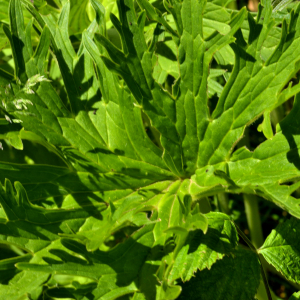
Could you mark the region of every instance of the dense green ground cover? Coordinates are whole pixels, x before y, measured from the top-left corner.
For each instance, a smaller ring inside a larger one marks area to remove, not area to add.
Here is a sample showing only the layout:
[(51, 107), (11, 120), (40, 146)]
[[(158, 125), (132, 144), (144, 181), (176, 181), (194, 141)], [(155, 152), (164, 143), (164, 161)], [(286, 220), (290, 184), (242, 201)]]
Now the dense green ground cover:
[(300, 269), (300, 246), (299, 242), (300, 218), (299, 184), (300, 168), (300, 86), (299, 82), (300, 6), (297, 2), (285, 1), (272, 3), (268, 0), (262, 1), (257, 11), (248, 12), (243, 1), (203, 0), (136, 1), (126, 0), (100, 2), (96, 0), (44, 1), (11, 0), (0, 2), (0, 135), (1, 139), (0, 176), (0, 299), (90, 299), (146, 300), (197, 299), (299, 299)]

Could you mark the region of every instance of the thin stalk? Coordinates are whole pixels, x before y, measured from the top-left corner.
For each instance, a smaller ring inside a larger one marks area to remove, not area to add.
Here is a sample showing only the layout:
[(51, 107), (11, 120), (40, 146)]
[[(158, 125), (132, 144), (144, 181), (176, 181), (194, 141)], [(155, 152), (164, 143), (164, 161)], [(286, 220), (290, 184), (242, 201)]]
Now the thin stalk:
[(229, 201), (228, 194), (226, 193), (218, 193), (217, 195), (219, 207), (221, 212), (225, 213), (230, 216), (231, 212), (229, 208)]
[(261, 273), (263, 281), (265, 288), (267, 294), (268, 300), (272, 300), (271, 292), (270, 289), (266, 275), (261, 259), (257, 251), (257, 249), (252, 243), (238, 226), (233, 222), (232, 222), (236, 228), (240, 236), (247, 244), (252, 251), (256, 253), (260, 262)]
[(259, 212), (257, 196), (249, 194), (244, 194), (243, 196), (244, 200), (245, 210), (246, 215), (251, 237), (251, 241), (254, 245), (257, 248), (261, 247), (264, 241), (263, 237), (261, 221)]
[(282, 106), (280, 106), (278, 107), (271, 112), (271, 122), (274, 128), (276, 128), (276, 125), (283, 119), (285, 114), (284, 115), (284, 110)]
[(257, 249), (256, 248), (248, 238), (238, 226), (233, 222), (232, 222), (236, 228), (238, 233), (241, 237), (246, 243), (250, 249), (258, 255)]
[(263, 281), (267, 294), (269, 300), (272, 300), (272, 297), (270, 289), (266, 275), (264, 268), (261, 261), (260, 260), (260, 265), (262, 277)]
[(199, 208), (201, 213), (205, 214), (210, 212), (211, 210), (211, 206), (208, 198), (206, 197), (204, 197), (200, 199), (196, 202), (199, 203)]

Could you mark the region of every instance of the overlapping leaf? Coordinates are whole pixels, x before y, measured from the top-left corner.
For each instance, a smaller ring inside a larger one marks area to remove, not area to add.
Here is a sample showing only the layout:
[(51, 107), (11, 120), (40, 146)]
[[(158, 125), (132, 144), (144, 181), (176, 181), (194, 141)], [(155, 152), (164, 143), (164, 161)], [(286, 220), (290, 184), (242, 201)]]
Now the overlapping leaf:
[[(244, 250), (240, 250), (233, 253), (232, 257), (226, 257), (212, 266), (212, 270), (207, 270), (197, 273), (196, 277), (191, 279), (191, 281), (187, 282), (182, 285), (184, 291), (178, 299), (209, 299), (239, 299), (243, 300), (254, 299), (255, 294), (259, 285), (259, 278), (260, 266), (256, 255), (252, 252)], [(227, 271), (224, 273), (224, 268)]]
[(185, 281), (190, 280), (195, 273), (199, 270), (208, 269), (219, 259), (222, 259), (225, 255), (229, 255), (237, 244), (238, 239), (236, 231), (229, 219), (226, 215), (213, 213), (206, 214), (208, 221), (208, 231), (205, 235), (200, 231), (195, 231), (190, 234), (175, 260), (172, 270), (170, 271), (169, 280), (172, 281), (180, 277)]
[[(230, 268), (232, 274), (216, 284), (218, 289), (205, 294), (213, 299), (236, 298), (245, 292), (240, 299), (253, 297), (259, 281), (258, 256), (236, 249), (237, 233), (229, 218), (222, 214), (211, 213), (205, 216), (194, 200), (223, 191), (257, 193), (283, 207), (296, 216), (300, 215), (297, 201), (289, 195), (300, 185), (285, 186), (279, 184), (299, 176), (298, 153), (298, 123), (289, 121), (298, 115), (299, 102), (297, 97), (292, 113), (280, 124), (274, 137), (267, 114), (299, 91), (299, 85), (285, 87), (299, 69), (298, 55), (300, 28), (300, 5), (292, 12), (289, 24), (283, 22), (281, 39), (265, 42), (269, 36), (273, 37), (275, 22), (270, 4), (261, 7), (256, 20), (244, 10), (230, 16), (225, 9), (204, 1), (165, 1), (165, 7), (172, 15), (176, 26), (170, 26), (166, 17), (146, 0), (138, 0), (142, 11), (137, 14), (132, 0), (118, 0), (119, 18), (111, 14), (111, 21), (120, 34), (122, 49), (116, 47), (107, 39), (104, 8), (95, 0), (89, 1), (96, 14), (96, 18), (82, 36), (82, 43), (76, 53), (69, 39), (70, 3), (64, 3), (57, 21), (53, 15), (42, 15), (26, 0), (25, 6), (35, 18), (36, 28), (41, 34), (38, 46), (34, 49), (31, 42), (31, 21), (25, 29), (20, 0), (10, 0), (10, 27), (4, 25), (4, 30), (11, 43), (15, 64), (14, 78), (1, 72), (1, 87), (4, 92), (2, 108), (8, 118), (22, 122), (11, 138), (16, 143), (24, 139), (40, 143), (59, 157), (66, 166), (26, 165), (0, 164), (0, 180), (7, 178), (23, 183), (16, 183), (17, 195), (8, 181), (1, 193), (2, 221), (0, 232), (2, 240), (19, 246), (36, 254), (30, 263), (18, 263), (19, 272), (10, 282), (16, 285), (22, 276), (26, 282), (31, 274), (47, 273), (35, 283), (39, 288), (51, 273), (85, 277), (96, 283), (73, 281), (72, 286), (49, 289), (49, 296), (91, 297), (95, 299), (113, 299), (130, 294), (136, 299), (176, 299), (182, 288), (176, 284), (178, 279), (189, 280), (198, 269), (201, 282), (207, 284), (217, 279), (222, 268)], [(235, 63), (229, 79), (224, 87), (218, 85), (220, 98), (215, 109), (209, 110), (209, 97), (207, 90), (214, 71), (210, 69), (211, 60), (230, 46), (235, 54)], [(178, 74), (173, 86), (165, 89), (155, 71), (157, 48), (163, 30), (172, 40), (174, 61), (178, 64)], [(247, 126), (264, 113), (262, 129), (269, 139), (253, 152), (241, 148), (231, 154)], [(67, 94), (67, 101), (63, 102), (50, 82), (45, 80), (47, 55), (52, 55), (58, 62)], [(110, 236), (127, 226), (140, 228), (116, 247), (107, 251), (100, 250)], [(149, 43), (144, 33), (146, 17), (158, 24)], [(223, 294), (228, 279), (233, 285), (236, 277), (242, 283)], [(224, 19), (211, 23), (218, 10), (225, 12)], [(31, 289), (24, 283), (20, 294), (30, 293)], [(241, 273), (250, 260), (252, 264), (246, 275)], [(145, 129), (146, 121), (155, 136), (148, 135)], [(244, 283), (251, 277), (249, 288), (245, 290)], [(21, 100), (33, 104), (20, 107)], [(210, 26), (212, 32), (205, 32), (205, 26)], [(61, 236), (70, 238), (60, 240)], [(245, 16), (248, 24), (245, 28)]]
[(22, 263), (18, 264), (18, 268), (50, 273), (54, 272), (57, 274), (68, 274), (88, 277), (98, 282), (97, 288), (93, 292), (94, 299), (108, 299), (113, 298), (138, 291), (136, 280), (139, 276), (139, 271), (153, 244), (152, 224), (138, 232), (126, 242), (120, 245), (113, 250), (106, 252), (96, 251), (92, 253), (88, 252), (83, 244), (69, 240), (63, 240), (63, 244), (69, 249), (82, 256), (85, 260), (69, 255), (62, 251), (53, 250), (52, 253), (57, 256), (60, 260), (58, 261), (46, 259), (47, 265), (38, 265)]
[(87, 217), (91, 215), (93, 210), (97, 217), (97, 212), (94, 207), (90, 209), (51, 210), (38, 207), (31, 204), (28, 199), (25, 191), (21, 184), (16, 182), (15, 187), (17, 191), (16, 196), (10, 181), (6, 180), (5, 187), (0, 186), (0, 198), (1, 206), (5, 213), (6, 217), (5, 219), (1, 218), (0, 231), (0, 237), (3, 242), (14, 244), (30, 252), (34, 253), (46, 247), (54, 241), (59, 239), (59, 233), (71, 234), (79, 228), (84, 222)]

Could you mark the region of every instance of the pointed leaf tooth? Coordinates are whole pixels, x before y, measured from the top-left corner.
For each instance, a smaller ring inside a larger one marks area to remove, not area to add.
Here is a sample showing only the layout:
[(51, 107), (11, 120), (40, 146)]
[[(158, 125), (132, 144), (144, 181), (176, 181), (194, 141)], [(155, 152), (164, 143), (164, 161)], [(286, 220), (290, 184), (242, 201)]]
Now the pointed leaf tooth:
[(148, 49), (149, 52), (154, 52), (156, 50), (157, 42), (158, 42), (161, 31), (161, 29), (162, 25), (158, 23), (157, 24), (154, 30), (152, 40), (150, 45)]
[(295, 183), (290, 186), (289, 185), (290, 195), (297, 190), (300, 186), (300, 181), (299, 181)]
[(181, 8), (182, 4), (180, 1), (174, 0), (163, 0), (164, 7), (165, 7), (167, 11), (173, 15), (174, 20), (176, 24), (177, 30), (180, 36), (182, 35), (183, 31), (183, 25), (181, 13)]
[(111, 21), (118, 32), (120, 36), (122, 43), (122, 49), (125, 55), (127, 55), (129, 53), (126, 42), (123, 31), (121, 22), (120, 21), (112, 12), (110, 15), (110, 17)]
[(147, 0), (138, 0), (138, 4), (146, 11), (148, 18), (155, 21), (160, 23), (173, 35), (178, 37), (178, 33), (171, 28), (171, 27), (166, 21), (162, 15), (162, 13), (151, 5)]
[(271, 122), (270, 115), (270, 111), (266, 111), (264, 114), (264, 118), (263, 123), (259, 125), (258, 130), (258, 131), (262, 131), (266, 138), (269, 139), (273, 138), (273, 136), (274, 136), (272, 127)]
[(44, 75), (45, 73), (45, 64), (47, 55), (49, 50), (50, 44), (50, 32), (47, 26), (45, 26), (40, 37), (40, 40), (38, 45), (33, 56), (33, 58), (35, 61), (39, 74)]
[(7, 178), (5, 181), (5, 189), (0, 182), (0, 203), (7, 217), (7, 219), (12, 221), (18, 219), (18, 218), (14, 210), (14, 206), (15, 207), (18, 205), (15, 199), (14, 194), (13, 188), (10, 181)]
[(90, 2), (96, 13), (96, 19), (99, 26), (99, 30), (100, 34), (105, 35), (106, 35), (106, 27), (105, 12), (105, 8), (99, 1), (95, 0), (90, 0)]
[(13, 55), (14, 60), (16, 68), (15, 67), (16, 76), (24, 83), (26, 82), (27, 78), (26, 72), (26, 68), (25, 64), (30, 60), (30, 54), (28, 49), (28, 45), (31, 45), (31, 40), (28, 41), (28, 37), (26, 35), (24, 23), (24, 18), (20, 0), (11, 0), (9, 6), (10, 31), (8, 31), (6, 27), (3, 27), (4, 31), (9, 39), (11, 44)]
[(17, 192), (16, 198), (18, 202), (18, 206), (19, 206), (24, 210), (30, 209), (32, 205), (29, 201), (26, 191), (23, 186), (20, 182), (15, 182), (14, 185)]

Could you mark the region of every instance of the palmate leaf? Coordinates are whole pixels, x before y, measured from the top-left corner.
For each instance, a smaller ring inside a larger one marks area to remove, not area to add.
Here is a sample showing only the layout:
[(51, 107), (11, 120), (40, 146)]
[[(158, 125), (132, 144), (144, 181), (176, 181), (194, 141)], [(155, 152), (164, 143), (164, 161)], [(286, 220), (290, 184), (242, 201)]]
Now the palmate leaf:
[[(79, 49), (76, 53), (69, 39), (70, 3), (66, 2), (57, 21), (52, 15), (42, 15), (27, 1), (25, 6), (35, 19), (35, 27), (41, 33), (39, 45), (34, 49), (31, 44), (31, 25), (24, 27), (20, 0), (10, 0), (10, 27), (3, 27), (10, 41), (16, 66), (14, 79), (1, 74), (1, 87), (4, 91), (2, 110), (12, 118), (22, 121), (18, 133), (19, 138), (39, 143), (59, 156), (65, 166), (27, 165), (0, 164), (0, 180), (20, 181), (14, 185), (19, 193), (15, 197), (8, 182), (2, 194), (1, 215), (5, 216), (0, 232), (3, 241), (13, 243), (35, 255), (29, 263), (18, 263), (18, 268), (23, 271), (15, 275), (9, 282), (18, 282), (18, 276), (39, 272), (51, 275), (55, 283), (55, 274), (85, 277), (96, 283), (81, 282), (49, 291), (49, 295), (71, 295), (76, 298), (87, 296), (97, 299), (114, 299), (129, 294), (135, 299), (176, 299), (181, 291), (178, 280), (189, 281), (195, 272), (208, 281), (214, 281), (222, 268), (231, 268), (232, 278), (241, 278), (245, 263), (251, 260), (253, 267), (250, 271), (252, 278), (243, 297), (253, 297), (259, 281), (257, 256), (236, 249), (238, 239), (236, 229), (226, 215), (215, 213), (203, 215), (197, 201), (202, 197), (223, 191), (257, 193), (283, 207), (296, 216), (300, 215), (298, 203), (291, 195), (299, 183), (288, 187), (280, 183), (299, 177), (297, 163), (298, 148), (297, 135), (299, 125), (290, 126), (290, 119), (298, 115), (298, 97), (290, 115), (279, 125), (273, 138), (267, 121), (270, 111), (300, 91), (298, 85), (284, 88), (300, 67), (297, 52), (300, 28), (299, 5), (293, 13), (288, 27), (284, 21), (282, 28), (282, 36), (273, 54), (261, 55), (263, 46), (275, 23), (271, 13), (271, 6), (261, 7), (256, 21), (244, 10), (230, 16), (223, 31), (219, 29), (205, 37), (203, 16), (206, 8), (206, 1), (170, 1), (165, 3), (177, 25), (170, 26), (164, 16), (146, 0), (137, 1), (143, 11), (137, 16), (132, 0), (118, 0), (119, 19), (111, 14), (111, 20), (121, 37), (122, 49), (115, 47), (106, 36), (104, 8), (95, 0), (90, 1), (97, 17), (83, 34)], [(170, 93), (153, 76), (159, 33), (163, 26), (178, 49), (175, 56), (179, 66), (179, 76)], [(220, 93), (220, 99), (214, 111), (209, 111), (207, 90), (211, 62), (216, 52), (230, 45), (235, 54), (235, 64), (231, 76)], [(262, 114), (265, 115), (264, 133), (271, 138), (253, 152), (243, 148), (231, 154), (247, 126)], [(45, 81), (47, 55), (53, 55), (57, 61), (64, 81), (68, 102), (63, 103), (50, 82)], [(114, 248), (104, 251), (109, 237), (128, 226), (135, 232)], [(144, 31), (146, 17), (158, 23), (151, 42), (147, 43)], [(242, 279), (228, 297), (238, 297), (246, 288)], [(150, 128), (158, 134), (150, 139), (145, 129), (143, 117), (150, 120)], [(250, 30), (248, 38), (244, 40), (241, 29), (247, 16)], [(33, 102), (26, 108), (16, 105), (21, 98)], [(225, 279), (217, 284), (220, 291), (226, 287)], [(275, 163), (280, 166), (280, 170), (271, 168)], [(25, 286), (23, 292), (29, 292), (30, 288)]]

